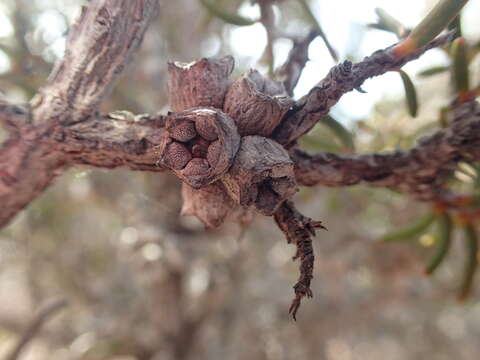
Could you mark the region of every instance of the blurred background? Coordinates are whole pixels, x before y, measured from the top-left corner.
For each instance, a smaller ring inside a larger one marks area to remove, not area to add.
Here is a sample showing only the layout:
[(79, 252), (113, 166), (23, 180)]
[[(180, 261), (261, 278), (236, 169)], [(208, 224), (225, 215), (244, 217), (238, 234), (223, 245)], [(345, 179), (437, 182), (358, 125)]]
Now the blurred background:
[[(20, 359), (33, 360), (285, 359), (368, 360), (385, 359), (475, 359), (480, 351), (480, 290), (462, 305), (455, 301), (464, 256), (462, 243), (455, 238), (451, 255), (433, 277), (423, 276), (424, 265), (433, 248), (429, 233), (395, 245), (379, 242), (381, 236), (413, 221), (429, 207), (392, 191), (358, 186), (344, 189), (320, 188), (302, 189), (295, 199), (305, 215), (322, 220), (329, 230), (315, 237), (316, 265), (313, 282), (314, 299), (304, 301), (296, 323), (287, 315), (299, 266), (291, 261), (295, 248), (287, 244), (271, 218), (258, 216), (247, 226), (231, 223), (209, 232), (194, 218), (178, 216), (181, 205), (179, 180), (172, 175), (81, 168), (70, 170), (0, 233), (0, 358), (7, 356), (43, 305), (57, 299), (66, 299), (69, 305), (53, 316), (22, 352)], [(167, 111), (166, 66), (169, 60), (190, 61), (199, 57), (232, 54), (236, 60), (235, 77), (253, 66), (266, 74), (270, 65), (265, 53), (267, 34), (261, 23), (241, 27), (224, 22), (197, 0), (161, 1), (161, 12), (147, 32), (141, 51), (118, 83), (102, 110), (127, 110), (137, 112)], [(417, 75), (426, 69), (450, 65), (447, 52), (435, 49), (404, 68), (416, 85), (420, 109), (415, 119), (408, 114), (401, 78), (396, 72), (368, 81), (364, 87), (368, 94), (348, 93), (331, 113), (348, 130), (356, 152), (377, 152), (412, 146), (418, 138), (439, 128), (439, 111), (451, 97), (451, 83), (448, 71), (429, 76)], [(55, 60), (62, 56), (69, 28), (87, 1), (59, 0), (1, 0), (0, 5), (0, 94), (13, 101), (28, 101), (45, 80)], [(366, 26), (377, 21), (374, 8), (380, 6), (409, 27), (417, 24), (436, 1), (353, 0), (274, 1), (276, 26), (294, 37), (305, 35), (312, 26), (311, 13), (320, 24), (341, 59), (358, 59), (397, 41), (394, 34)], [(303, 96), (335, 63), (320, 37), (311, 44), (306, 69), (295, 91), (295, 97)], [(321, 124), (301, 143), (309, 151), (352, 152), (352, 144), (344, 144), (329, 127)], [(480, 38), (479, 1), (471, 0), (462, 17), (463, 32), (468, 42), (475, 45)], [(215, 7), (253, 20), (260, 16), (259, 6), (246, 0), (208, 0)], [(285, 61), (293, 40), (281, 37), (273, 43), (273, 68), (277, 68)], [(479, 61), (473, 55), (471, 65), (473, 83), (479, 84)], [(472, 179), (459, 172), (458, 181), (468, 183)], [(0, 142), (6, 137), (0, 130)]]

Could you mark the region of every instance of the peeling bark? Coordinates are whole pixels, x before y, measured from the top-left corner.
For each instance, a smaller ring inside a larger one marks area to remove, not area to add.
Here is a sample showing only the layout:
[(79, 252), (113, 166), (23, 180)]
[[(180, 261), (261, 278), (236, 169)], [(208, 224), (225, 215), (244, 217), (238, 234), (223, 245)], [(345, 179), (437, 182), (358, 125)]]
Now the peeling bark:
[(217, 60), (205, 58), (189, 63), (172, 62), (168, 64), (168, 82), (170, 106), (173, 111), (181, 111), (196, 107), (212, 107), (222, 109), (225, 94), (229, 84), (228, 79), (234, 67), (234, 60), (230, 55)]
[(221, 180), (197, 190), (184, 183), (182, 186), (182, 196), (184, 200), (181, 212), (182, 215), (186, 215), (195, 216), (203, 222), (207, 228), (217, 228), (223, 223), (236, 207), (236, 204), (227, 193)]
[(159, 161), (159, 149), (166, 132), (164, 128), (165, 117), (161, 115), (149, 115), (145, 114), (135, 115), (126, 111), (116, 111), (103, 116), (94, 116), (82, 122), (59, 128), (52, 136), (55, 141), (55, 147), (62, 152), (66, 162), (71, 165), (85, 165), (102, 168), (109, 168), (126, 167), (132, 170), (154, 171), (155, 172), (167, 170)]
[(90, 117), (98, 108), (102, 100), (108, 95), (116, 80), (130, 62), (141, 43), (145, 32), (152, 18), (156, 16), (158, 9), (158, 0), (96, 0), (89, 3), (88, 7), (83, 7), (80, 17), (70, 30), (64, 57), (56, 64), (48, 79), (47, 83), (32, 100), (33, 119), (36, 125), (47, 122), (52, 124), (67, 123), (74, 123)]
[(108, 94), (114, 82), (128, 63), (140, 44), (147, 27), (158, 8), (158, 2), (154, 0), (97, 0), (91, 2), (87, 8), (83, 8), (81, 16), (70, 32), (64, 58), (56, 64), (46, 84), (30, 102), (30, 106), (22, 115), (15, 112), (18, 107), (2, 103), (0, 110), (2, 119), (0, 123), (17, 123), (17, 129), (0, 149), (0, 226), (5, 225), (19, 211), (27, 205), (43, 191), (53, 180), (55, 176), (61, 174), (66, 163), (64, 153), (55, 146), (55, 140), (52, 134), (62, 133), (61, 126), (85, 121), (94, 114), (103, 98)]
[(28, 109), (14, 105), (0, 104), (0, 123), (6, 123), (15, 124), (16, 130), (9, 139), (0, 146), (0, 227), (8, 223), (10, 219), (27, 205), (46, 188), (59, 173), (64, 164), (63, 158), (56, 152), (51, 140), (42, 133), (38, 134), (31, 126), (32, 117)]

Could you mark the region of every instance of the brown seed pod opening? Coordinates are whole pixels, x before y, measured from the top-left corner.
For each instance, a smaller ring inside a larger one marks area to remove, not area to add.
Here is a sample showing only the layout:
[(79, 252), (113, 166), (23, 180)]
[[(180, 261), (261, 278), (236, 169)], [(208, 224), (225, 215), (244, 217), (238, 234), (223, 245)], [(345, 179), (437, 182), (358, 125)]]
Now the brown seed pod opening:
[(207, 228), (214, 228), (219, 227), (234, 210), (238, 207), (225, 190), (223, 183), (220, 180), (199, 189), (194, 189), (185, 183), (182, 184), (182, 188), (183, 206), (181, 212), (182, 215), (195, 216), (203, 222)]
[(233, 70), (234, 64), (234, 59), (230, 56), (226, 56), (219, 59), (203, 58), (190, 63), (172, 62), (168, 64), (168, 72), (169, 102), (173, 111), (181, 111), (195, 107), (200, 107), (210, 106), (221, 109), (223, 104), (225, 94), (229, 84), (228, 77)]
[(214, 126), (209, 122), (207, 118), (203, 117), (200, 117), (195, 124), (195, 128), (198, 134), (204, 139), (209, 141), (213, 141), (218, 139), (218, 135)]
[(285, 149), (273, 140), (259, 136), (246, 136), (242, 138), (239, 150), (231, 169), (221, 178), (231, 197), (243, 206), (254, 206), (256, 210), (265, 215), (272, 215), (284, 201), (294, 195), (297, 190), (295, 180), (293, 163)]
[(288, 110), (293, 106), (294, 102), (291, 98), (285, 95), (284, 90), (281, 84), (265, 78), (257, 70), (251, 70), (235, 81), (229, 88), (225, 97), (224, 108), (225, 113), (233, 118), (238, 128), (240, 135), (254, 135), (269, 136), (280, 122)]
[(210, 146), (210, 141), (206, 140), (200, 136), (199, 136), (189, 141), (188, 145), (191, 149), (191, 150), (193, 157), (206, 158), (209, 146)]
[(188, 120), (184, 119), (180, 119), (174, 122), (172, 121), (166, 123), (166, 129), (169, 133), (172, 138), (179, 141), (183, 142), (187, 142), (191, 140), (197, 136), (197, 133), (195, 129), (195, 125), (193, 121)]
[(169, 138), (167, 138), (168, 143), (165, 146), (165, 165), (175, 170), (180, 170), (184, 168), (188, 164), (192, 158), (192, 155), (186, 146)]
[(219, 140), (218, 140), (211, 143), (210, 144), (207, 150), (207, 159), (210, 165), (215, 167), (221, 154), (222, 148), (221, 144)]
[[(240, 142), (240, 138), (233, 120), (221, 111), (213, 108), (196, 108), (176, 113), (170, 113), (165, 119), (167, 132), (160, 148), (160, 162), (165, 166), (171, 169), (183, 180), (193, 188), (200, 188), (217, 180), (229, 169), (238, 150)], [(207, 128), (211, 139), (218, 139), (212, 142), (204, 138), (195, 131), (195, 137), (191, 137), (192, 123), (194, 128)], [(181, 136), (183, 142), (178, 140)]]

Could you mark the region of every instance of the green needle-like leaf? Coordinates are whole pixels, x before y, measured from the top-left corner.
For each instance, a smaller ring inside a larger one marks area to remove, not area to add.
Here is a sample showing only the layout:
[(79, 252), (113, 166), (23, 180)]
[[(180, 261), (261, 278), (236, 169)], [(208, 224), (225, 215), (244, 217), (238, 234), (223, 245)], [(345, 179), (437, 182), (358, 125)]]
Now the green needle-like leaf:
[(409, 76), (402, 70), (398, 70), (398, 71), (401, 76), (402, 81), (404, 86), (407, 103), (408, 108), (409, 112), (412, 117), (416, 117), (418, 110), (418, 106), (417, 95), (415, 87)]
[(352, 133), (348, 130), (338, 121), (331, 116), (326, 114), (319, 122), (329, 128), (338, 138), (346, 149), (353, 151), (354, 149), (354, 143)]
[(465, 263), (463, 275), (458, 297), (459, 301), (464, 301), (469, 295), (471, 291), (474, 277), (478, 266), (478, 238), (476, 230), (472, 225), (467, 225), (464, 227), (465, 235), (465, 244), (466, 248), (467, 256)]
[(399, 38), (405, 37), (407, 30), (404, 25), (391, 15), (382, 8), (376, 8), (375, 11), (379, 19), (379, 28), (385, 29), (387, 31), (393, 32)]
[(427, 44), (437, 36), (442, 30), (446, 28), (449, 24), (457, 15), (463, 7), (469, 0), (440, 0), (437, 4), (423, 20), (423, 21), (414, 28), (409, 36), (414, 42), (417, 49)]
[(451, 217), (446, 213), (444, 213), (439, 216), (438, 221), (438, 234), (436, 238), (437, 242), (434, 254), (428, 262), (424, 272), (427, 274), (432, 274), (438, 267), (442, 263), (448, 252), (450, 248), (451, 243), (452, 223)]
[(338, 153), (342, 150), (339, 145), (331, 141), (325, 140), (326, 139), (321, 139), (311, 135), (305, 135), (300, 139), (300, 143), (303, 148), (309, 151), (323, 151), (327, 152)]
[(201, 4), (213, 15), (219, 18), (225, 22), (233, 25), (242, 26), (247, 26), (252, 25), (258, 21), (256, 20), (252, 20), (237, 14), (229, 12), (219, 6), (210, 0), (200, 0)]
[(469, 80), (469, 75), (467, 50), (467, 46), (463, 38), (457, 38), (453, 43), (451, 47), (451, 54), (453, 61), (453, 75), (455, 83), (457, 94), (461, 94), (466, 92), (470, 89)]
[(394, 242), (401, 241), (410, 240), (415, 237), (426, 231), (433, 222), (435, 218), (435, 214), (433, 212), (429, 212), (429, 213), (420, 218), (419, 220), (410, 225), (400, 229), (394, 232), (384, 235), (381, 239), (381, 241), (386, 242)]
[(449, 66), (435, 66), (419, 72), (417, 75), (423, 77), (428, 77), (441, 73), (447, 72), (450, 68)]
[(441, 31), (447, 27), (450, 23), (459, 13), (468, 0), (440, 0), (437, 4), (421, 22), (414, 28), (406, 39), (394, 47), (393, 52), (397, 57), (401, 58), (426, 45), (436, 37)]

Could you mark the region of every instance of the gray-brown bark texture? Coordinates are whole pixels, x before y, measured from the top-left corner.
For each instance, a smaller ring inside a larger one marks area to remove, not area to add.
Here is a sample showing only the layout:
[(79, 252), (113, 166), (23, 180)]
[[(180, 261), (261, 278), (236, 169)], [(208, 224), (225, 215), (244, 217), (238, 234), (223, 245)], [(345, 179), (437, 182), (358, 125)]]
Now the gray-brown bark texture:
[[(0, 225), (4, 225), (18, 212), (38, 196), (69, 163), (69, 158), (63, 150), (66, 146), (70, 151), (70, 143), (65, 145), (71, 126), (82, 122), (99, 123), (92, 120), (102, 99), (107, 95), (114, 82), (128, 63), (140, 44), (144, 33), (150, 21), (157, 11), (158, 0), (100, 0), (91, 2), (88, 8), (84, 8), (78, 21), (69, 34), (64, 58), (57, 63), (46, 84), (24, 109), (7, 103), (0, 104), (0, 123), (8, 123), (7, 129), (14, 129), (9, 140), (0, 147)], [(80, 154), (85, 147), (89, 153), (96, 146), (91, 143), (79, 147), (76, 152)], [(101, 151), (105, 150), (102, 144), (96, 148)], [(115, 162), (112, 155), (106, 162)], [(122, 139), (108, 139), (117, 143)], [(94, 130), (90, 128), (86, 131), (91, 134)], [(82, 134), (75, 137), (82, 141)], [(103, 157), (99, 154), (90, 155), (94, 157)]]
[(457, 106), (452, 113), (452, 126), (422, 141), (411, 151), (366, 155), (306, 154), (295, 147), (296, 140), (310, 130), (346, 92), (359, 88), (366, 79), (397, 69), (429, 49), (447, 43), (449, 35), (443, 36), (405, 58), (397, 58), (389, 48), (378, 51), (355, 65), (347, 61), (337, 66), (305, 96), (296, 102), (289, 97), (305, 61), (306, 49), (315, 32), (296, 47), (301, 53), (297, 60), (292, 53), (282, 72), (283, 83), (266, 78), (253, 69), (234, 81), (228, 79), (234, 68), (233, 58), (203, 59), (189, 63), (170, 63), (168, 69), (169, 98), (172, 112), (165, 115), (135, 115), (122, 111), (99, 116), (98, 107), (134, 54), (151, 19), (157, 11), (157, 0), (94, 0), (86, 7), (70, 33), (64, 58), (57, 63), (47, 82), (29, 104), (22, 106), (0, 102), (0, 122), (11, 135), (0, 147), (0, 226), (5, 225), (69, 166), (86, 165), (104, 168), (127, 167), (133, 170), (158, 171), (172, 170), (183, 182), (183, 214), (196, 216), (209, 228), (219, 227), (231, 214), (253, 211), (274, 217), (279, 227), (298, 248), (297, 256), (301, 259), (301, 276), (295, 288), (296, 296), (291, 309), (294, 316), (303, 296), (311, 296), (310, 283), (313, 270), (313, 251), (310, 239), (321, 225), (300, 214), (290, 200), (299, 185), (345, 186), (360, 183), (389, 187), (409, 193), (422, 200), (435, 201), (449, 196), (444, 186), (459, 160), (480, 159), (479, 144), (480, 111), (475, 101)]

